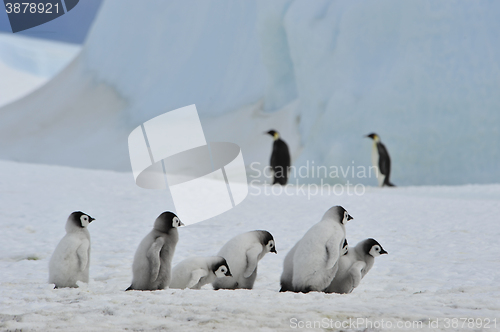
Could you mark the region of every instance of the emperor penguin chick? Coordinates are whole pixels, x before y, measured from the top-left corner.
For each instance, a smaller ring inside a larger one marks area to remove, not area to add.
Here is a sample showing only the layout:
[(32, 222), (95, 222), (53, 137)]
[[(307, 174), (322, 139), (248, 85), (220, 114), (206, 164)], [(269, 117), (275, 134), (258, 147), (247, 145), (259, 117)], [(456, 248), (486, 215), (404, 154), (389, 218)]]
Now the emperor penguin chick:
[(133, 264), (133, 276), (132, 285), (126, 290), (159, 290), (164, 289), (169, 286), (171, 279), (171, 263), (178, 240), (178, 232), (177, 228), (184, 225), (174, 213), (170, 212), (163, 212), (155, 221), (153, 229), (141, 242), (135, 254)]
[(269, 232), (262, 230), (255, 230), (238, 235), (227, 242), (221, 249), (217, 255), (225, 258), (232, 273), (232, 277), (220, 278), (216, 279), (212, 284), (215, 290), (220, 289), (252, 289), (257, 275), (257, 267), (258, 263), (263, 256), (269, 252), (277, 253), (273, 236)]
[(373, 266), (375, 257), (382, 255), (387, 253), (377, 241), (371, 238), (362, 241), (353, 248), (349, 249), (348, 253), (339, 259), (339, 268), (335, 277), (330, 284), (325, 290), (326, 293), (338, 293), (342, 294), (351, 293), (359, 284), (361, 280)]
[[(291, 251), (291, 257), (284, 260), (292, 263), (291, 269), (285, 265), (283, 273), (292, 271), (291, 278), (291, 291), (299, 292), (322, 291), (331, 283), (338, 269), (338, 258), (345, 252), (344, 248), (345, 242), (345, 225), (349, 220), (353, 219), (343, 207), (339, 206), (334, 206), (327, 211), (319, 222), (311, 227)], [(286, 280), (285, 286), (289, 287), (290, 276), (282, 276), (282, 280)]]
[(49, 283), (55, 283), (55, 288), (70, 287), (78, 287), (76, 281), (82, 281), (88, 283), (89, 277), (90, 247), (90, 235), (86, 227), (95, 219), (80, 211), (71, 213), (68, 218), (65, 226), (66, 234), (60, 241), (51, 257), (49, 264)]
[[(297, 242), (293, 248), (289, 251), (285, 258), (283, 265), (283, 270), (280, 281), (281, 287), (280, 292), (293, 291), (292, 281), (293, 275), (293, 258), (299, 242)], [(348, 250), (348, 243), (346, 238), (344, 241), (340, 255), (341, 256), (347, 254)]]
[(199, 289), (204, 285), (211, 283), (217, 279), (215, 278), (221, 278), (229, 276), (232, 276), (226, 260), (223, 257), (217, 256), (211, 257), (194, 257), (183, 260), (174, 267), (172, 271), (172, 279), (169, 288), (180, 289), (190, 288), (191, 289)]

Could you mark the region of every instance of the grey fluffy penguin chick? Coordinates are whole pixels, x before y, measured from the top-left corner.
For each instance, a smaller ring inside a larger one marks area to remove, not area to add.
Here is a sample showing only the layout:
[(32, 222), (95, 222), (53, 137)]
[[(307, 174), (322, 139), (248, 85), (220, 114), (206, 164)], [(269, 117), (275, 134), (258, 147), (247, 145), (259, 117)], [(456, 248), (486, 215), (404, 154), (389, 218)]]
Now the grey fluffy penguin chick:
[(159, 290), (164, 289), (169, 286), (171, 279), (171, 263), (179, 237), (177, 228), (184, 225), (174, 213), (170, 212), (163, 212), (155, 221), (153, 229), (141, 242), (135, 254), (132, 268), (133, 270), (133, 276), (132, 285), (126, 290)]
[(259, 261), (269, 252), (277, 253), (273, 236), (269, 232), (262, 230), (255, 230), (238, 235), (227, 242), (221, 249), (217, 255), (225, 258), (232, 273), (232, 277), (220, 278), (216, 279), (212, 284), (215, 289), (252, 289), (257, 275), (257, 266)]
[(322, 291), (331, 283), (338, 269), (338, 259), (345, 251), (345, 225), (347, 221), (353, 219), (342, 206), (334, 206), (325, 213), (320, 222), (312, 226), (290, 251), (284, 261), (284, 266), (281, 278), (282, 291), (306, 292), (313, 291)]
[(342, 294), (351, 293), (353, 289), (359, 286), (361, 280), (370, 270), (373, 267), (375, 258), (383, 254), (388, 254), (377, 241), (371, 238), (362, 241), (353, 248), (349, 249), (347, 254), (343, 256), (339, 259), (339, 268), (335, 277), (330, 284), (324, 291), (328, 293), (338, 293)]
[(201, 287), (214, 281), (218, 278), (228, 277), (232, 276), (226, 260), (222, 257), (218, 256), (214, 256), (210, 257), (194, 257), (183, 260), (174, 267), (172, 273), (172, 281), (169, 287), (176, 289), (183, 289), (187, 288), (194, 289), (200, 289)]

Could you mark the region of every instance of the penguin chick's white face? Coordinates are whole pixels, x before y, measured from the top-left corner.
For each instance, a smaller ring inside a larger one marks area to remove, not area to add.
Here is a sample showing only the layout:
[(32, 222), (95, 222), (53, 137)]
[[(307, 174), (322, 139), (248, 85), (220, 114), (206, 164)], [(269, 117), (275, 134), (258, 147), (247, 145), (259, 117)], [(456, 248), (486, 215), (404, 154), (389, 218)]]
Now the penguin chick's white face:
[(87, 215), (83, 214), (83, 216), (82, 214), (80, 218), (81, 226), (82, 228), (83, 226), (83, 228), (88, 226), (92, 220), (89, 219), (91, 218)]
[(86, 228), (91, 222), (95, 220), (95, 219), (88, 215), (82, 212), (78, 211), (77, 212), (73, 212), (70, 216), (74, 223), (82, 228)]
[(350, 216), (347, 211), (344, 210), (344, 213), (342, 223), (343, 224), (345, 225), (348, 221), (353, 219), (354, 218)]
[(222, 265), (215, 271), (215, 275), (219, 278), (221, 278), (227, 276), (232, 276), (230, 272), (229, 273), (229, 269), (226, 265)]
[(175, 228), (179, 227), (184, 225), (180, 220), (179, 218), (175, 216), (175, 217), (172, 218), (172, 227)]
[(378, 245), (375, 245), (370, 249), (369, 254), (374, 257), (377, 257), (383, 254), (387, 254), (387, 253), (382, 247)]
[(273, 252), (277, 254), (277, 252), (275, 248), (275, 245), (274, 240), (270, 240), (267, 244), (266, 247), (266, 251), (269, 252)]

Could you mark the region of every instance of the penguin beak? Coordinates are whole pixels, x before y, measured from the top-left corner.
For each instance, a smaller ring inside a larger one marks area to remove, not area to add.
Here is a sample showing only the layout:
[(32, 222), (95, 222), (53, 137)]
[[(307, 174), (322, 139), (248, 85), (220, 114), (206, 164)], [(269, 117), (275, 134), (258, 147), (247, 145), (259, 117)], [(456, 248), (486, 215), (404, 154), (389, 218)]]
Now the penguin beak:
[(96, 219), (89, 216), (89, 223), (95, 220)]
[(270, 251), (271, 252), (275, 253), (276, 255), (277, 253), (277, 252), (274, 246)]
[(179, 222), (180, 227), (181, 226), (185, 226), (185, 224), (180, 221)]
[(383, 249), (381, 249), (380, 254), (388, 254), (388, 252)]
[(348, 221), (354, 219), (352, 216), (348, 215), (347, 221), (348, 219)]
[(232, 275), (230, 271), (228, 270), (225, 274), (225, 276), (232, 277)]

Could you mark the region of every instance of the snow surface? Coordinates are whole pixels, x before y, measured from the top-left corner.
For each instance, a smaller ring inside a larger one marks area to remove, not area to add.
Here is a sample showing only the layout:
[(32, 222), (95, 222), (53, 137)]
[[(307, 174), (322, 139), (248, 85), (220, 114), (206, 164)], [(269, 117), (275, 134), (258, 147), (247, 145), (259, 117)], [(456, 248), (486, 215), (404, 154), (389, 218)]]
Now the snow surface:
[[(294, 165), (301, 166), (313, 161), (318, 165), (370, 165), (371, 142), (362, 136), (375, 131), (380, 135), (393, 159), (391, 180), (398, 185), (416, 185), (498, 183), (500, 176), (500, 112), (500, 66), (499, 1), (482, 2), (415, 0), (348, 1), (308, 0), (245, 1), (225, 0), (153, 1), (107, 0), (102, 5), (80, 56), (59, 75), (39, 90), (23, 99), (0, 109), (0, 158), (13, 160), (115, 170), (130, 170), (126, 141), (128, 134), (141, 123), (164, 112), (195, 103), (203, 123), (212, 123), (204, 129), (223, 141), (240, 142), (246, 163), (261, 161), (270, 144), (264, 142), (260, 132), (251, 131), (246, 127), (285, 130), (282, 138), (291, 143)], [(241, 119), (222, 128), (216, 118), (224, 123), (227, 115)], [(254, 117), (249, 107), (271, 115)], [(358, 179), (360, 183), (375, 184), (371, 179)]]
[[(374, 321), (409, 322), (422, 320), (425, 328), (415, 330), (428, 332), (428, 319), (462, 317), (497, 319), (497, 331), (500, 317), (500, 252), (498, 216), (500, 212), (500, 185), (436, 186), (385, 188), (368, 187), (363, 195), (348, 194), (345, 187), (343, 195), (314, 195), (314, 189), (288, 187), (293, 194), (265, 195), (273, 190), (278, 191), (281, 187), (253, 186), (246, 200), (227, 213), (201, 223), (181, 228), (173, 264), (194, 255), (212, 255), (234, 235), (253, 229), (266, 229), (275, 236), (278, 255), (268, 254), (260, 262), (254, 290), (214, 291), (207, 285), (201, 290), (165, 290), (153, 292), (123, 292), (130, 285), (132, 258), (139, 242), (150, 230), (157, 215), (173, 207), (168, 192), (142, 189), (134, 185), (133, 174), (1, 161), (0, 166), (0, 256), (0, 330), (45, 331), (59, 329), (70, 331), (109, 330), (141, 330), (206, 331), (214, 329), (224, 331), (271, 331), (290, 330), (290, 320), (319, 321), (325, 318), (343, 322), (352, 318), (368, 318)], [(353, 245), (368, 237), (376, 238), (389, 253), (376, 259), (375, 265), (352, 294), (341, 295), (316, 293), (300, 294), (278, 292), (283, 258), (295, 242), (333, 205), (343, 205), (355, 219), (346, 225), (348, 242)], [(66, 217), (75, 210), (82, 210), (97, 219), (89, 226), (92, 242), (89, 285), (82, 283), (78, 289), (55, 289), (47, 283), (49, 258), (63, 234)], [(445, 329), (441, 321), (440, 330), (447, 331), (464, 329)], [(362, 327), (344, 330), (363, 331)]]
[(0, 33), (0, 107), (21, 98), (31, 92), (40, 87), (63, 69), (77, 54), (81, 50), (80, 46), (58, 42), (48, 41), (5, 33)]

